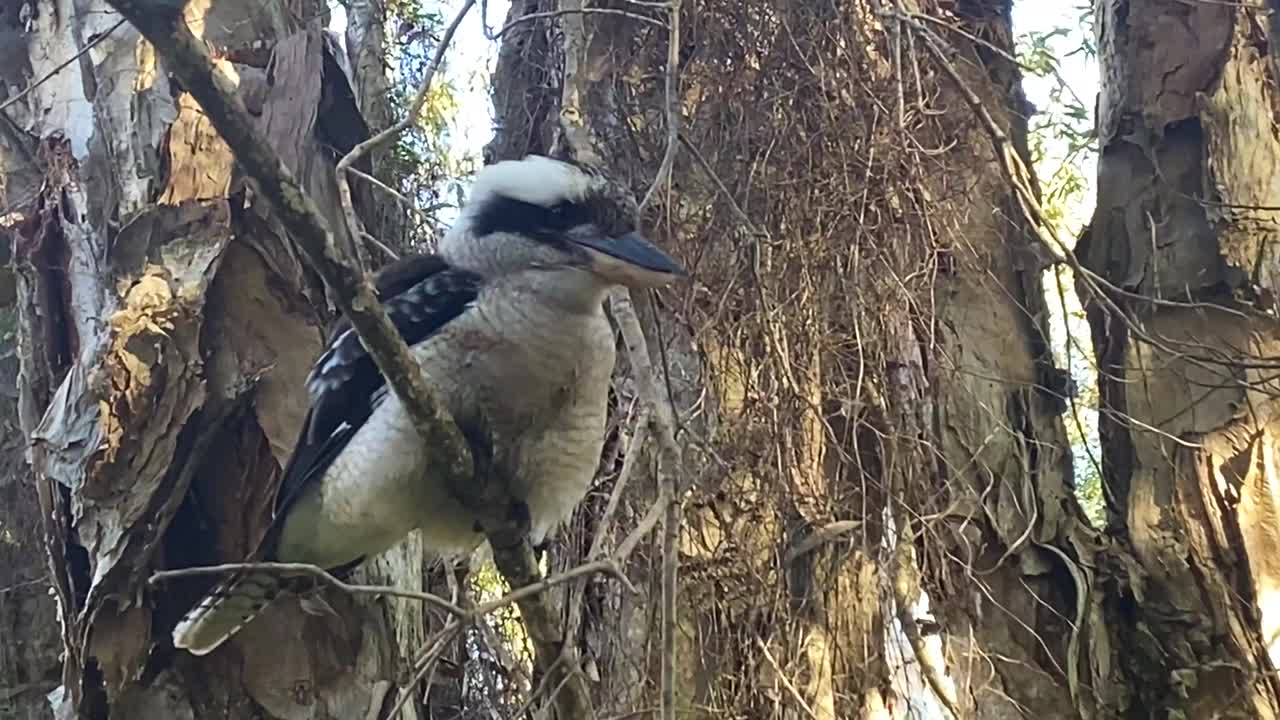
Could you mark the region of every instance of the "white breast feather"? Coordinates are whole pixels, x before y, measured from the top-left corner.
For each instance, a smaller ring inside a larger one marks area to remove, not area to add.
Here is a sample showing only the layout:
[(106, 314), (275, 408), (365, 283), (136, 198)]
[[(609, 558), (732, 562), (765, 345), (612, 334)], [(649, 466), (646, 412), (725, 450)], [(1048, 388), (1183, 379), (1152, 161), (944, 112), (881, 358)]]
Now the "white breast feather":
[[(532, 522), (531, 540), (539, 542), (571, 513), (590, 485), (603, 443), (607, 386), (613, 363), (613, 337), (602, 311), (598, 316), (574, 317), (513, 298), (506, 303), (489, 297), (450, 324), (446, 331), (412, 349), (432, 388), (451, 411), (472, 410), (476, 402), (499, 405), (483, 408), (486, 417), (538, 417), (537, 426), (505, 428), (500, 436), (519, 438), (517, 491), (528, 503)], [(310, 562), (331, 568), (387, 549), (415, 528), (421, 531), (425, 545), (439, 555), (454, 556), (470, 553), (484, 537), (475, 532), (476, 520), (447, 491), (439, 475), (431, 472), (430, 457), (395, 394), (390, 392), (326, 472), (323, 481), (304, 494), (286, 522), (279, 553), (282, 561)], [(568, 392), (569, 402), (552, 413), (550, 403), (555, 388)]]

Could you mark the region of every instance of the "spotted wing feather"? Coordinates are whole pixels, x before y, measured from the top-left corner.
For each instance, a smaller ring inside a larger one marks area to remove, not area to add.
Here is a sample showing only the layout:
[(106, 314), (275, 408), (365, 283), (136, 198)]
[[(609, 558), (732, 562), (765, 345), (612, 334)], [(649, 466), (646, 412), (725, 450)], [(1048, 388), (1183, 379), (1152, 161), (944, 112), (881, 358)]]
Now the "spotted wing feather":
[[(349, 322), (344, 317), (333, 329), (327, 346), (305, 381), (311, 405), (294, 453), (285, 469), (276, 505), (276, 515), (280, 515), (301, 489), (318, 477), (368, 418), (387, 392), (385, 379)], [(397, 265), (389, 269), (379, 283), (379, 291), (398, 290), (395, 295), (383, 296), (383, 306), (391, 322), (410, 346), (424, 341), (471, 307), (478, 296), (482, 281), (475, 273), (448, 266), (436, 256), (418, 256), (413, 260), (418, 273), (406, 276)]]
[[(277, 492), (273, 522), (254, 558), (274, 560), (274, 542), (290, 505), (310, 483), (317, 481), (389, 392), (385, 380), (345, 317), (334, 326), (325, 350), (315, 364), (305, 383), (312, 403)], [(481, 278), (473, 273), (449, 266), (437, 256), (419, 255), (395, 263), (379, 275), (376, 290), (391, 321), (409, 346), (423, 342), (472, 306), (480, 292)], [(239, 572), (217, 584), (176, 626), (172, 635), (175, 646), (201, 656), (212, 651), (261, 612), (277, 595), (296, 584), (297, 580), (259, 571)]]

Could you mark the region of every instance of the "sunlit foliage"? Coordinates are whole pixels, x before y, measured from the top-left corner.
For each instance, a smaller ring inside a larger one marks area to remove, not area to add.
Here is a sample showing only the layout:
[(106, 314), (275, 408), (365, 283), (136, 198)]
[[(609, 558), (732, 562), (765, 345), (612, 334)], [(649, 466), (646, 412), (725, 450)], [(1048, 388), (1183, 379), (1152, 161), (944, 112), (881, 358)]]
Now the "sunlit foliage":
[[(1063, 66), (1070, 63), (1091, 68), (1097, 65), (1093, 34), (1093, 11), (1087, 2), (1075, 6), (1069, 18), (1076, 20), (1074, 25), (1021, 31), (1017, 39), (1018, 58), (1028, 79), (1028, 89), (1039, 106), (1029, 121), (1029, 144), (1036, 172), (1041, 184), (1043, 206), (1063, 237), (1079, 236), (1092, 210), (1094, 170), (1097, 152), (1093, 120), (1092, 94), (1078, 78), (1068, 78)], [(1053, 314), (1052, 340), (1058, 364), (1070, 369), (1080, 392), (1065, 418), (1074, 458), (1077, 494), (1089, 517), (1099, 524), (1104, 516), (1097, 436), (1098, 396), (1087, 322), (1074, 290), (1074, 279), (1069, 268), (1057, 267), (1048, 269), (1045, 283), (1048, 304)]]

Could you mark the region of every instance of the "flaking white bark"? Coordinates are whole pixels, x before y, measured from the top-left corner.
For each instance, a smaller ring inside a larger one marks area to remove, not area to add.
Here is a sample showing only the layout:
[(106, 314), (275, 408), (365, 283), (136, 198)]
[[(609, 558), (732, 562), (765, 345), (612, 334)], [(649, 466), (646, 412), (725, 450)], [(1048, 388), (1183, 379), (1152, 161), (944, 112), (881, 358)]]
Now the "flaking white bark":
[[(31, 141), (31, 148), (11, 147), (11, 133), (3, 135), (8, 207), (26, 218), (8, 231), (19, 257), (25, 432), (44, 505), (25, 512), (49, 519), (49, 559), (36, 564), (52, 572), (65, 656), (61, 687), (48, 696), (56, 716), (68, 716), (76, 705), (93, 716), (108, 708), (113, 717), (364, 717), (399, 682), (427, 627), (421, 607), (389, 609), (368, 599), (328, 598), (340, 617), (316, 618), (285, 602), (236, 648), (202, 661), (166, 650), (166, 630), (193, 599), (193, 586), (174, 583), (152, 593), (143, 584), (153, 568), (238, 559), (265, 516), (268, 485), (290, 449), (303, 413), (300, 383), (322, 339), (323, 294), (237, 175), (210, 184), (226, 151), (210, 140), (197, 108), (180, 119), (166, 69), (146, 42), (105, 3), (33, 0), (29, 28), (4, 28), (0, 40), (19, 44), (21, 61), (1, 71), (10, 98), (30, 83), (50, 76), (4, 112)], [(345, 72), (320, 74), (322, 51), (321, 36), (299, 38), (295, 17), (319, 17), (313, 8), (221, 0), (191, 3), (206, 41), (228, 55), (260, 115), (294, 154), (294, 170), (320, 194), (332, 191), (332, 156), (318, 141), (303, 103), (319, 103), (316, 94), (298, 95), (297, 73), (316, 83), (347, 83)], [(364, 578), (411, 588), (423, 583), (427, 566), (420, 549), (409, 543), (370, 563)], [(28, 171), (9, 164), (26, 153), (39, 160), (42, 185), (16, 183)], [(265, 63), (282, 42), (288, 45), (267, 83)], [(319, 122), (340, 123), (355, 109), (342, 107), (340, 103)], [(91, 660), (103, 671), (103, 686), (82, 672)], [(112, 27), (112, 33), (77, 58), (79, 50)], [(147, 665), (161, 673), (139, 684)]]

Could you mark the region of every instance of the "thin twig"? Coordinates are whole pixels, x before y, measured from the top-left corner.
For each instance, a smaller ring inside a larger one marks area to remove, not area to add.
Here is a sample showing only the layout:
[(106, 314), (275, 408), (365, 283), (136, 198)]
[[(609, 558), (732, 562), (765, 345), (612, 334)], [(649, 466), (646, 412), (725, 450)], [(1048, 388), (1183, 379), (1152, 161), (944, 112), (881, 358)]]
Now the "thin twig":
[[(462, 628), (462, 624), (456, 621), (451, 621), (437, 635), (435, 640), (421, 656), (421, 660), (417, 663), (420, 667), (408, 684), (403, 688), (395, 705), (386, 717), (390, 719), (395, 718), (407, 704), (414, 694), (414, 688), (426, 678), (429, 672), (433, 674), (439, 656)], [(430, 688), (430, 680), (426, 685)]]
[[(626, 448), (622, 467), (612, 489), (604, 511), (597, 522), (591, 545), (585, 557), (589, 560), (595, 560), (603, 549), (604, 544), (611, 530), (613, 518), (620, 504), (623, 493), (628, 484), (649, 432), (649, 415), (647, 410), (642, 410), (635, 422), (632, 436)], [(586, 587), (585, 577), (569, 590), (568, 609), (568, 618), (565, 624), (565, 637), (576, 637), (582, 621), (584, 606), (582, 600)]]
[[(656, 422), (660, 453), (659, 478), (666, 501), (662, 550), (661, 594), (662, 644), (660, 675), (660, 717), (664, 720), (676, 720), (676, 639), (679, 560), (679, 542), (683, 512), (681, 492), (676, 474), (681, 465), (680, 453), (675, 441), (675, 418), (665, 394), (661, 392), (648, 355), (648, 349), (632, 302), (611, 304), (627, 343), (634, 372), (650, 417)], [(664, 80), (667, 140), (663, 158), (653, 183), (640, 204), (641, 213), (648, 207), (664, 183), (669, 187), (681, 130), (679, 87), (680, 18), (681, 4), (679, 0), (670, 0), (667, 62)]]
[(122, 26), (127, 21), (122, 18), (106, 30), (96, 36), (70, 57), (52, 69), (43, 76), (12, 97), (0, 104), (0, 113), (22, 99), (31, 92), (51, 79), (71, 64), (77, 61), (90, 50), (100, 43)]
[(391, 586), (353, 584), (345, 582), (318, 566), (305, 563), (258, 562), (250, 563), (229, 563), (154, 572), (147, 581), (152, 585), (178, 578), (229, 573), (247, 570), (306, 575), (318, 578), (337, 589), (351, 594), (392, 596), (422, 601), (442, 609), (461, 620), (472, 621), (504, 607), (585, 575), (603, 573), (618, 578), (630, 592), (639, 592), (620, 570), (616, 559), (608, 558), (580, 565), (569, 570), (521, 587), (497, 599), (481, 604), (470, 610), (461, 607), (455, 603), (432, 593), (404, 590)]
[(542, 593), (551, 588), (565, 583), (576, 578), (597, 573), (609, 574), (620, 580), (631, 592), (636, 592), (635, 586), (621, 572), (617, 563), (612, 559), (606, 559), (580, 565), (567, 571), (516, 589), (502, 597), (477, 606), (473, 613), (477, 616), (488, 614), (502, 607)]
[(365, 231), (361, 231), (360, 237), (376, 247), (384, 253), (392, 262), (400, 259), (400, 255), (393, 249), (371, 234)]
[(680, 12), (681, 6), (680, 0), (671, 0), (669, 8), (669, 33), (664, 83), (667, 139), (664, 154), (654, 180), (639, 206), (641, 214), (647, 209), (655, 196), (659, 187), (665, 183), (669, 186), (681, 129), (681, 121), (679, 89)]
[(767, 233), (759, 229), (739, 204), (725, 184), (696, 146), (691, 142), (685, 134), (681, 133), (679, 137), (680, 141), (693, 158), (698, 166), (713, 183), (729, 205), (734, 214), (753, 236), (760, 237), (767, 237)]
[(628, 484), (637, 462), (640, 458), (642, 449), (648, 440), (650, 432), (651, 414), (647, 408), (641, 410), (635, 422), (633, 434), (627, 446), (623, 460), (623, 465), (619, 472), (605, 509), (596, 524), (596, 534), (586, 557), (593, 560), (602, 552), (605, 539), (611, 530), (612, 520), (620, 504), (623, 493)]
[(397, 190), (384, 183), (375, 177), (350, 166), (346, 171), (368, 182), (376, 188), (381, 190), (394, 199), (404, 208), (426, 222), (436, 222), (435, 218), (431, 217), (428, 213), (441, 207), (449, 206), (447, 203), (441, 203), (430, 206), (425, 210), (421, 210), (410, 200)]
[(568, 15), (604, 14), (611, 15), (618, 15), (663, 27), (664, 23), (654, 18), (618, 9), (608, 8), (569, 8), (555, 10), (530, 13), (520, 16), (508, 23), (496, 32), (489, 36), (489, 40), (497, 40), (505, 33), (522, 24), (543, 19), (548, 19)]
[[(682, 466), (681, 454), (675, 439), (675, 418), (669, 400), (659, 384), (635, 307), (634, 299), (629, 292), (619, 291), (611, 295), (610, 308), (623, 336), (640, 396), (653, 422), (659, 448), (659, 500), (651, 510), (660, 510), (664, 521), (662, 580), (662, 600), (661, 717), (665, 720), (675, 720), (675, 647), (676, 597), (678, 589), (678, 544), (682, 511), (682, 490), (676, 476)], [(634, 531), (628, 542), (637, 537)]]
[[(549, 586), (548, 581), (540, 578), (540, 571), (527, 540), (512, 547), (500, 547), (491, 542), (494, 562), (510, 586), (515, 589), (504, 601), (512, 599), (516, 602), (534, 652), (535, 667), (559, 686), (559, 676), (565, 675), (564, 667), (576, 667), (577, 655), (574, 645), (565, 641), (558, 611), (540, 596), (539, 592)], [(590, 694), (582, 678), (578, 676), (571, 678), (554, 700), (557, 717), (567, 720), (586, 720), (592, 716)]]
[(681, 453), (675, 439), (675, 419), (671, 404), (659, 382), (649, 351), (648, 344), (635, 308), (636, 301), (632, 291), (617, 290), (610, 294), (610, 310), (622, 334), (637, 386), (640, 399), (647, 407), (659, 445), (660, 475), (673, 476), (682, 466)]
[(620, 564), (632, 554), (638, 545), (657, 525), (662, 519), (667, 508), (670, 488), (665, 485), (660, 485), (658, 497), (636, 526), (619, 545), (613, 556)]
[(289, 563), (262, 562), (258, 563), (232, 563), (159, 571), (151, 575), (148, 582), (153, 585), (169, 580), (186, 577), (229, 573), (248, 570), (307, 575), (317, 578), (342, 591), (355, 595), (391, 596), (423, 601), (442, 609), (456, 617), (466, 619), (470, 618), (471, 613), (446, 599), (430, 593), (405, 590), (390, 586), (363, 585), (346, 583), (318, 566), (304, 563)]
[[(376, 149), (392, 141), (410, 127), (416, 127), (436, 74), (443, 63), (444, 56), (461, 22), (474, 5), (476, 0), (466, 0), (449, 24), (436, 47), (431, 60), (425, 71), (411, 105), (404, 118), (370, 138), (357, 144), (337, 163), (335, 170), (339, 199), (348, 231), (354, 239), (360, 236), (360, 223), (355, 211), (347, 173), (352, 170), (354, 163)], [(363, 260), (360, 243), (354, 245)]]
[(774, 658), (763, 641), (756, 635), (755, 640), (765, 658), (774, 669), (780, 681), (810, 718), (817, 720), (817, 716), (804, 698), (802, 694), (787, 675), (783, 669)]

